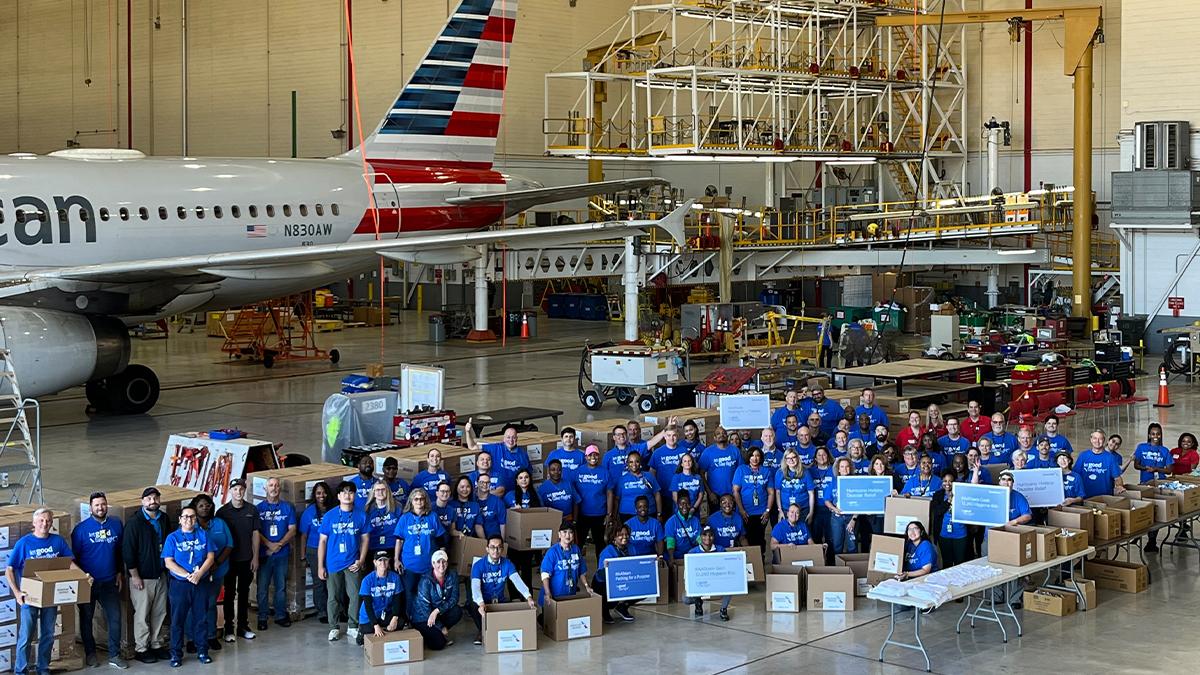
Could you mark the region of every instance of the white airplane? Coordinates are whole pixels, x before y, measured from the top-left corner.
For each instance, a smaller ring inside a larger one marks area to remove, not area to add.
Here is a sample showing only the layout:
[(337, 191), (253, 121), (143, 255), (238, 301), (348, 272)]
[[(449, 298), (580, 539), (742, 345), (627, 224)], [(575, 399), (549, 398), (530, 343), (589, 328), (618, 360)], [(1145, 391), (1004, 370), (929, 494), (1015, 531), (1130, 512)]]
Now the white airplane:
[(14, 154), (0, 159), (0, 347), (9, 349), (23, 396), (36, 397), (86, 383), (87, 398), (95, 409), (136, 414), (152, 409), (159, 395), (159, 381), (150, 368), (130, 363), (129, 325), (181, 313), (226, 308), (300, 292), (376, 267), (380, 256), (413, 262), (451, 264), (475, 259), (478, 245), (505, 244), (511, 248), (554, 245), (641, 234), (658, 225), (683, 244), (682, 221), (690, 203), (661, 220), (620, 221), (492, 230), (487, 228), (534, 205), (665, 184), (661, 179), (643, 178), (550, 188), (494, 170), (493, 161), (518, 0), (463, 0), (374, 132), (356, 150), (324, 160), (200, 158), (149, 158), (133, 150), (69, 149), (44, 155)]

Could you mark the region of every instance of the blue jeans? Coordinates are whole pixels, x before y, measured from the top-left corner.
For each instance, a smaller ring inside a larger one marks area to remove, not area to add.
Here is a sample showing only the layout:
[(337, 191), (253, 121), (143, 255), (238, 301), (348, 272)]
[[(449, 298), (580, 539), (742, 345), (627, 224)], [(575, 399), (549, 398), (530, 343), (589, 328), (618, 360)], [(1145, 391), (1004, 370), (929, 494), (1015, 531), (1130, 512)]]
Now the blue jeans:
[(38, 608), (27, 604), (19, 607), (20, 621), (14, 666), (14, 673), (26, 673), (28, 669), (28, 658), (30, 642), (34, 632), (38, 632), (36, 673), (49, 673), (49, 666), (53, 647), (55, 623), (58, 615), (58, 607)]
[(402, 580), (405, 596), (406, 618), (412, 617), (414, 612), (414, 605), (418, 587), (422, 574), (405, 569), (402, 574)]
[[(224, 576), (219, 577), (214, 577), (212, 581), (208, 583), (209, 592), (205, 604), (205, 631), (209, 640), (216, 639), (216, 615), (217, 600), (223, 587)], [(197, 629), (189, 623), (185, 633), (192, 636)]]
[(851, 515), (838, 515), (830, 512), (830, 548), (833, 554), (850, 553), (855, 553), (857, 546), (849, 546), (847, 529), (852, 517)]
[(79, 604), (80, 634), (86, 656), (95, 654), (96, 650), (93, 621), (96, 603), (99, 602), (104, 613), (108, 636), (108, 652), (111, 658), (119, 656), (122, 631), (121, 602), (115, 579), (107, 581), (95, 581), (91, 588), (91, 601)]
[(211, 593), (210, 582), (205, 581), (198, 584), (194, 584), (171, 576), (169, 580), (168, 596), (170, 611), (170, 651), (172, 660), (181, 660), (184, 653), (185, 632), (189, 633), (188, 637), (195, 643), (199, 657), (207, 655), (209, 630), (205, 623), (208, 597)]
[(274, 586), (275, 619), (282, 619), (288, 616), (288, 612), (286, 604), (286, 578), (288, 559), (287, 555), (273, 555), (261, 561), (257, 576), (257, 616), (260, 621), (265, 621), (268, 617), (270, 608), (268, 602), (270, 584)]
[(812, 526), (810, 529), (810, 534), (814, 542), (819, 544), (828, 542), (830, 534), (830, 522), (831, 512), (826, 508), (822, 506), (817, 506), (814, 511)]

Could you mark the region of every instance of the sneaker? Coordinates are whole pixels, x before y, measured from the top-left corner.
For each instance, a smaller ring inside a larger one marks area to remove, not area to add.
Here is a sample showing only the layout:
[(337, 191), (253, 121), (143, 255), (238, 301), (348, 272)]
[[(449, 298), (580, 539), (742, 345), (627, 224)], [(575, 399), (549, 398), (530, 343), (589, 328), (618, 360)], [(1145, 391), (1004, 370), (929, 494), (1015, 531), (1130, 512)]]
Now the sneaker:
[(482, 637), (481, 633), (476, 633), (473, 640), (473, 644), (479, 646), (477, 645), (482, 645)]
[(699, 601), (697, 601), (694, 606), (694, 616), (698, 618), (703, 616), (704, 612), (703, 603)]
[(719, 615), (721, 621), (729, 621), (729, 617), (728, 610), (724, 608), (720, 610)]
[(222, 649), (222, 645), (220, 641), (214, 638), (207, 641), (208, 645), (209, 651), (218, 651)]
[(235, 643), (237, 639), (236, 635), (230, 630), (226, 630), (225, 634), (224, 639), (226, 643)]
[(202, 654), (197, 657), (199, 662), (202, 664), (207, 664), (212, 663), (213, 659), (207, 654)]
[(151, 648), (157, 658), (160, 660), (167, 660), (171, 658), (171, 652), (169, 648), (165, 647), (161, 647), (157, 648)]
[(88, 667), (97, 667), (100, 665), (98, 657), (95, 653), (88, 653), (85, 658), (85, 665)]
[(185, 648), (187, 653), (192, 654), (197, 653), (197, 648), (195, 643), (191, 641), (188, 641)]
[(604, 624), (609, 625), (615, 624), (615, 620), (610, 612), (606, 611), (602, 613), (602, 620)]
[(346, 632), (348, 637), (353, 638), (357, 640), (361, 634), (358, 628), (348, 628)]
[(256, 634), (248, 629), (245, 629), (241, 634), (241, 638), (248, 640), (252, 640), (256, 638)]
[(173, 657), (170, 661), (170, 667), (174, 668), (178, 668), (182, 666), (181, 660)]
[(364, 635), (360, 634), (354, 637), (356, 645), (360, 647), (364, 645)]
[(340, 630), (336, 628), (329, 630), (327, 638), (330, 642), (339, 640), (340, 635)]
[(260, 618), (257, 622), (257, 630), (261, 632), (268, 630), (268, 622), (266, 618)]
[(628, 622), (632, 622), (636, 619), (631, 613), (627, 606), (619, 605), (616, 607), (616, 611), (619, 617), (624, 621)]
[(283, 627), (290, 627), (293, 623), (290, 617), (286, 616), (282, 618), (275, 621), (276, 625)]
[(112, 667), (117, 669), (124, 670), (129, 668), (129, 664), (123, 659), (118, 656), (115, 656), (108, 659), (108, 664)]
[(146, 664), (151, 664), (155, 663), (159, 660), (150, 649), (142, 652), (135, 652), (135, 659), (140, 662)]

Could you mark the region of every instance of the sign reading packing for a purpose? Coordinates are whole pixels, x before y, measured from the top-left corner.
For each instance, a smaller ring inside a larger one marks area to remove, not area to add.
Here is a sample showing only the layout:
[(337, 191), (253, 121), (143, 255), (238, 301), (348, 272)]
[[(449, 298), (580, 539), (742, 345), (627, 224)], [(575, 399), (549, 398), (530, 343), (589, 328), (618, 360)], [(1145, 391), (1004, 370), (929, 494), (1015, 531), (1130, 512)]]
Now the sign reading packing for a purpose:
[(658, 596), (658, 561), (655, 555), (614, 558), (606, 560), (605, 571), (606, 593), (607, 599), (611, 602), (654, 598)]

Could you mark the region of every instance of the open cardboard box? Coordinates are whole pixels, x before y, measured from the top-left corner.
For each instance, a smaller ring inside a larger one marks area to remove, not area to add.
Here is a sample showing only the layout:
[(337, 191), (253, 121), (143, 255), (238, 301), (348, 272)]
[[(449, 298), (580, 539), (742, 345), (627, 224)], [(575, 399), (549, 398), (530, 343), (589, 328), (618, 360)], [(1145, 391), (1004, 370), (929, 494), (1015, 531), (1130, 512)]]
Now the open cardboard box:
[(581, 593), (557, 599), (547, 597), (544, 604), (543, 625), (545, 634), (553, 640), (562, 641), (581, 638), (598, 637), (602, 634), (602, 623), (601, 619), (602, 599), (598, 594)]
[(769, 568), (766, 578), (766, 607), (768, 612), (798, 613), (801, 609), (803, 604), (803, 584), (804, 568), (790, 565), (773, 565)]
[(1137, 501), (1148, 503), (1154, 505), (1154, 523), (1168, 523), (1176, 520), (1181, 516), (1182, 499), (1175, 495), (1169, 494), (1159, 494), (1153, 490), (1142, 493)]
[(852, 554), (839, 554), (835, 555), (835, 564), (848, 567), (854, 572), (856, 580), (856, 596), (865, 597), (869, 590), (870, 586), (867, 580), (870, 557), (870, 553), (856, 553)]
[(64, 557), (32, 559), (25, 561), (21, 583), (21, 590), (26, 593), (26, 602), (32, 606), (42, 608), (57, 606), (73, 605), (90, 601), (91, 586), (86, 573), (77, 568), (72, 568), (73, 559)]
[[(1179, 497), (1182, 501), (1181, 513), (1188, 513), (1200, 510), (1200, 487), (1183, 490), (1164, 487), (1173, 481), (1155, 480), (1148, 483), (1153, 486), (1161, 493), (1174, 495)], [(1181, 483), (1189, 483), (1192, 481), (1180, 480)], [(1180, 476), (1175, 478), (1183, 479), (1187, 477)]]
[(1058, 507), (1047, 510), (1047, 525), (1057, 527), (1064, 527), (1083, 530), (1091, 534), (1093, 530), (1093, 512), (1090, 508), (1076, 507)]
[(1146, 530), (1153, 524), (1154, 514), (1154, 508), (1152, 504), (1143, 502), (1137, 505), (1128, 497), (1109, 495), (1098, 495), (1084, 502), (1086, 506), (1110, 510), (1120, 515), (1120, 532), (1113, 536), (1119, 536), (1132, 534)]
[(1059, 531), (1058, 528), (1041, 526), (1033, 526), (1035, 533), (1036, 554), (1038, 562), (1045, 562), (1054, 559), (1059, 555), (1056, 538)]
[(777, 549), (778, 565), (787, 565), (801, 567), (810, 567), (824, 565), (825, 557), (825, 547), (819, 544), (784, 544)]
[[(460, 576), (469, 578), (473, 564), (479, 559), (487, 556), (486, 539), (465, 536), (455, 530), (451, 534), (448, 555), (449, 560), (455, 563), (457, 572)], [(502, 547), (501, 556), (505, 558), (508, 554), (508, 547), (505, 543)]]
[(725, 550), (729, 552), (743, 551), (746, 555), (746, 559), (747, 573), (750, 575), (747, 582), (761, 582), (765, 581), (765, 571), (762, 552), (758, 546), (749, 546), (747, 547), (732, 547)]
[(856, 584), (853, 571), (849, 567), (831, 566), (804, 567), (804, 578), (807, 609), (811, 611), (854, 611)]
[(1089, 548), (1089, 532), (1085, 530), (1074, 528), (1064, 528), (1055, 528), (1056, 547), (1057, 551), (1060, 556), (1069, 556)]
[(1028, 611), (1061, 617), (1075, 613), (1078, 600), (1076, 593), (1044, 589), (1039, 589), (1034, 592), (1024, 592), (1023, 597), (1024, 608)]
[(563, 520), (563, 513), (557, 509), (546, 507), (537, 507), (525, 509), (508, 509), (505, 542), (509, 546), (518, 550), (546, 550), (557, 542), (557, 531)]

